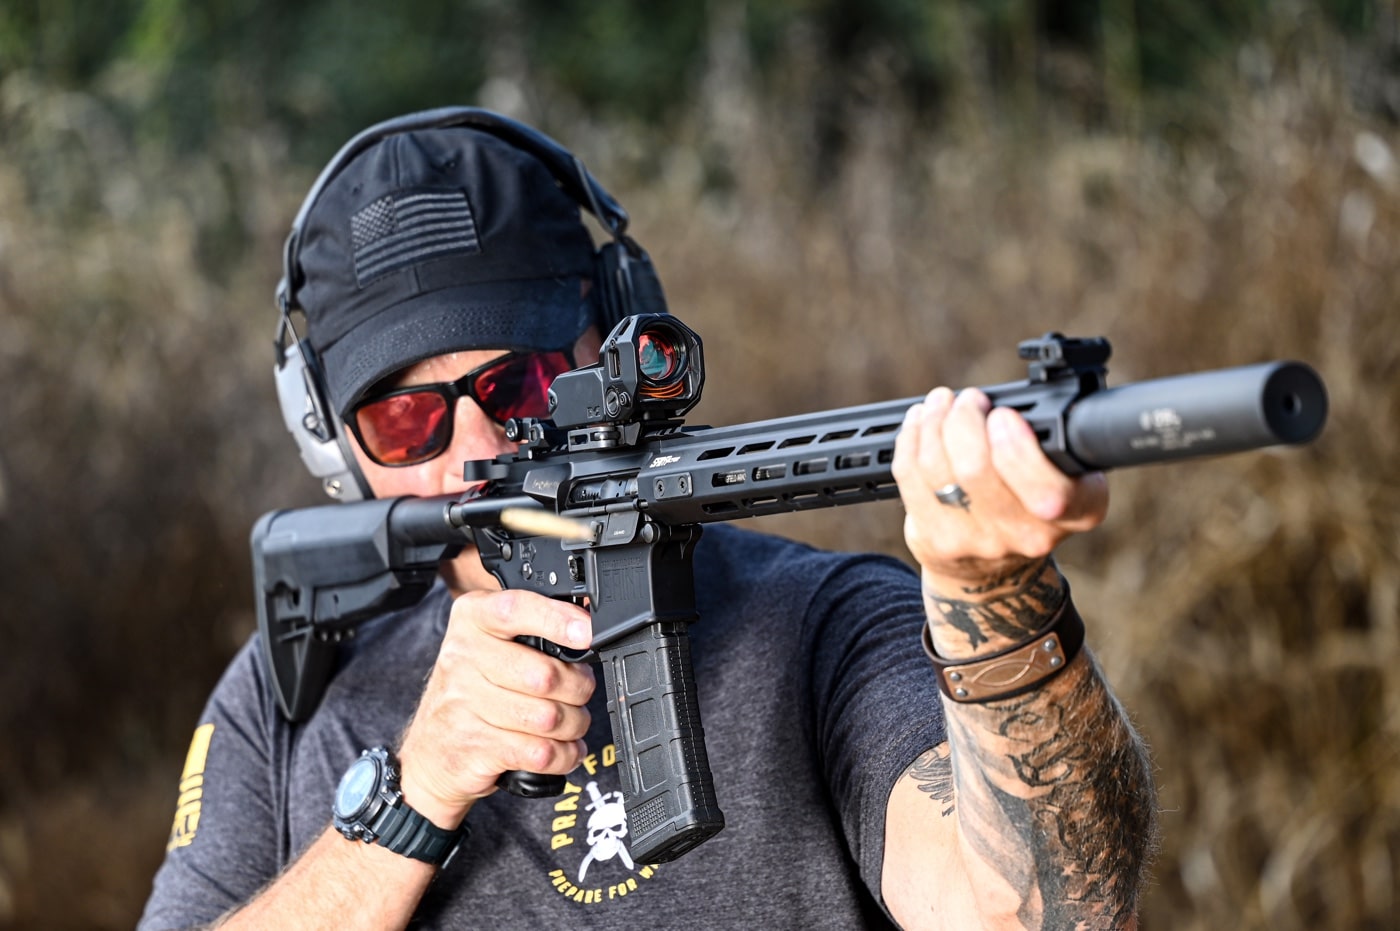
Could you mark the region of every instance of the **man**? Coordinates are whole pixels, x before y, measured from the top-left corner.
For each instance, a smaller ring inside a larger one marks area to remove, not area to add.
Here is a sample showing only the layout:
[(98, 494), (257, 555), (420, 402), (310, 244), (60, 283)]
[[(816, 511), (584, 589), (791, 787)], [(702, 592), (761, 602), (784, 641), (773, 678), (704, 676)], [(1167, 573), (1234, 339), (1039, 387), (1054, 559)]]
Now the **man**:
[[(417, 606), (365, 625), (343, 649), (317, 713), (295, 726), (280, 717), (256, 642), (237, 657), (207, 706), (184, 775), (185, 803), (141, 927), (304, 927), (804, 927), (1009, 928), (1131, 928), (1155, 824), (1147, 757), (1080, 640), (1083, 629), (1050, 554), (1061, 539), (1099, 524), (1108, 504), (1102, 475), (1070, 480), (1047, 462), (1026, 422), (975, 391), (937, 389), (907, 414), (892, 464), (907, 511), (905, 534), (923, 581), (891, 559), (831, 554), (718, 524), (706, 529), (695, 556), (699, 620), (690, 631), (708, 751), (727, 828), (678, 860), (657, 866), (632, 859), (603, 698), (590, 665), (562, 663), (515, 640), (530, 635), (582, 650), (592, 637), (586, 610), (525, 592), (500, 590), (470, 547), (442, 567), (442, 582)], [(540, 414), (548, 380), (562, 368), (595, 360), (600, 346), (593, 247), (578, 218), (579, 197), (513, 134), (443, 122), (383, 134), (325, 176), (297, 221), (295, 268), (289, 268), (327, 395), (364, 482), (376, 497), (466, 492), (462, 463), (512, 451), (501, 426), (508, 416)], [(394, 836), (369, 845), (353, 839), (355, 795), (385, 789), (388, 767), (400, 774)], [(564, 796), (524, 800), (496, 790), (498, 777), (512, 770), (568, 775)], [(978, 662), (1008, 655), (1026, 670), (1012, 688), (977, 679)]]

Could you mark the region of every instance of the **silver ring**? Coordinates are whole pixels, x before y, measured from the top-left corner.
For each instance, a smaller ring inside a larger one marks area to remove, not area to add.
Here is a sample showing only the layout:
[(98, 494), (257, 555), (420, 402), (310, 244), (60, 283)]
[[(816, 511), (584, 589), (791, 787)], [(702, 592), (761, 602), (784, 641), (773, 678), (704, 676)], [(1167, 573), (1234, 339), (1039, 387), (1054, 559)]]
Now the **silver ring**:
[(965, 511), (970, 509), (970, 499), (964, 490), (957, 483), (950, 483), (934, 491), (935, 498), (944, 506), (957, 507)]

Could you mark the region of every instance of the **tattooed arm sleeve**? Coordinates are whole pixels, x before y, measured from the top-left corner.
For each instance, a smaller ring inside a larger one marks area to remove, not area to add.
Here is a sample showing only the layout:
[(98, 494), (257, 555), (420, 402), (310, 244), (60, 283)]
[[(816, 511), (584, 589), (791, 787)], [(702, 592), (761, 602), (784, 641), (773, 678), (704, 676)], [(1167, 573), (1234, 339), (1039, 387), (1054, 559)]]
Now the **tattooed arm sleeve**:
[[(979, 704), (945, 702), (949, 742), (926, 752), (908, 769), (892, 794), (887, 869), (909, 875), (888, 880), (891, 909), (906, 927), (966, 926), (973, 915), (994, 927), (1116, 929), (1134, 926), (1137, 899), (1155, 839), (1155, 805), (1147, 754), (1086, 648), (1061, 673), (1035, 690), (1009, 699)], [(991, 585), (961, 592), (959, 599), (926, 590), (926, 603), (939, 653), (970, 656), (1002, 648), (1041, 628), (1066, 603), (1065, 584), (1049, 558), (1030, 562)], [(941, 889), (938, 901), (920, 900), (915, 890), (939, 885), (918, 873), (930, 865), (924, 855), (938, 836), (957, 851), (951, 862), (961, 884)]]

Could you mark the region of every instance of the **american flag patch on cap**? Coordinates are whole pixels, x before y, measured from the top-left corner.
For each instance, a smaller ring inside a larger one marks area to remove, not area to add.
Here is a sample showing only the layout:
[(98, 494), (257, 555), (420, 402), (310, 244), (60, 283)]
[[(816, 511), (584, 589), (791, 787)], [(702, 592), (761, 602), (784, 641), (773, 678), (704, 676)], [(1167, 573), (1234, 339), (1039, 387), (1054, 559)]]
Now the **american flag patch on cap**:
[(360, 286), (391, 272), (427, 260), (455, 254), (479, 253), (481, 249), (470, 205), (463, 190), (438, 188), (406, 190), (379, 198), (350, 217), (356, 279)]

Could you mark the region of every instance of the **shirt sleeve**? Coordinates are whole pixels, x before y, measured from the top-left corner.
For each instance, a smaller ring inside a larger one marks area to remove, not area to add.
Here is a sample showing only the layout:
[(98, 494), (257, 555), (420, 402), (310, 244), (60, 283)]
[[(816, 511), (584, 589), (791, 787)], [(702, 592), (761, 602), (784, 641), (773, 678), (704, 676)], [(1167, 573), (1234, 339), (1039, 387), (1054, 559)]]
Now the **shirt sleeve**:
[(153, 889), (138, 927), (142, 931), (202, 926), (249, 899), (276, 875), (285, 859), (284, 786), (274, 765), (279, 743), (287, 740), (285, 727), (279, 725), (273, 698), (258, 658), (257, 637), (248, 642), (227, 669), (199, 719), (178, 784), (178, 798), (165, 858), (154, 879)]
[(925, 617), (918, 579), (908, 567), (890, 558), (856, 557), (842, 563), (819, 586), (807, 614), (814, 739), (845, 834), (865, 885), (880, 899), (886, 808), (895, 782), (920, 753), (946, 740), (946, 726), (931, 665), (922, 651), (920, 636)]

